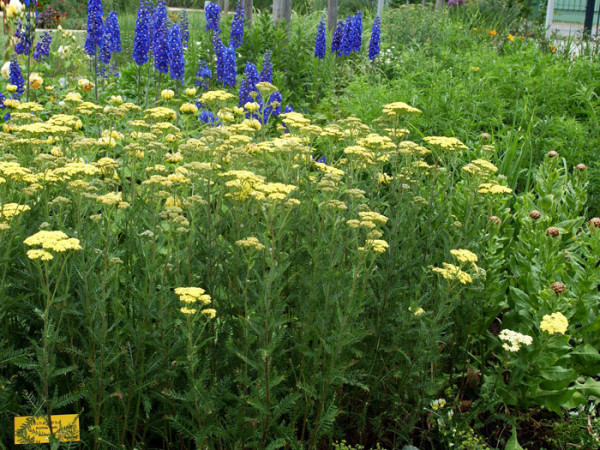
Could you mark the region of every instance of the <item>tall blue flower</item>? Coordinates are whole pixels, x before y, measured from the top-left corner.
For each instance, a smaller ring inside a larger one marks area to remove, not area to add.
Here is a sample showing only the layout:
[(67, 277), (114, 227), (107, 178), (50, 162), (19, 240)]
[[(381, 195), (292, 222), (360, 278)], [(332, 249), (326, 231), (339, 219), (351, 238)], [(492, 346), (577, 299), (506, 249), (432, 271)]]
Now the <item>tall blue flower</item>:
[(31, 46), (31, 39), (30, 26), (28, 23), (25, 28), (20, 21), (16, 21), (16, 26), (15, 37), (17, 41), (14, 46), (15, 53), (21, 55), (25, 54), (29, 54)]
[(188, 17), (187, 12), (186, 10), (181, 10), (179, 13), (179, 21), (181, 29), (182, 38), (182, 42), (185, 48), (186, 46), (186, 49), (189, 43), (189, 21)]
[(205, 7), (206, 29), (207, 31), (212, 30), (216, 34), (220, 34), (221, 30), (219, 25), (221, 9), (217, 3), (209, 2)]
[(333, 34), (331, 48), (331, 53), (335, 53), (338, 57), (342, 55), (342, 43), (345, 32), (345, 25), (344, 21), (339, 20), (337, 24)]
[(121, 53), (121, 35), (118, 20), (118, 16), (116, 11), (110, 11), (105, 22), (105, 26), (104, 37), (108, 39), (108, 42), (103, 44), (103, 45), (107, 46), (111, 53)]
[(371, 61), (374, 61), (376, 57), (380, 54), (380, 37), (381, 29), (380, 31), (381, 23), (381, 19), (378, 15), (374, 20), (373, 24), (371, 36), (369, 44), (369, 49), (368, 56)]
[[(349, 15), (346, 20), (340, 51), (344, 56), (348, 56), (352, 51), (352, 44), (353, 22), (353, 17)], [(340, 56), (342, 55), (337, 55)]]
[(315, 45), (314, 52), (314, 56), (321, 60), (324, 59), (326, 52), (326, 37), (325, 22), (323, 18), (321, 18), (318, 27)]
[(231, 27), (230, 40), (230, 45), (236, 49), (240, 47), (243, 43), (244, 27), (244, 18), (245, 12), (241, 0), (237, 2), (235, 14), (232, 23)]
[(206, 91), (209, 87), (208, 81), (212, 76), (212, 72), (205, 60), (201, 60), (196, 74), (196, 84)]
[(137, 15), (134, 39), (133, 50), (132, 56), (136, 64), (141, 65), (145, 64), (149, 59), (149, 53), (151, 45), (150, 33), (153, 10), (151, 3), (149, 1), (141, 0)]
[(221, 38), (217, 35), (214, 35), (212, 42), (213, 50), (215, 54), (216, 58), (216, 69), (215, 67), (217, 81), (223, 82), (225, 69), (223, 56), (224, 48)]
[(240, 86), (239, 97), (239, 101), (238, 106), (242, 107), (248, 102), (253, 102), (254, 100), (250, 94), (252, 92), (258, 92), (256, 85), (259, 81), (259, 76), (258, 71), (255, 65), (251, 62), (247, 62), (245, 68), (245, 77), (242, 82)]
[(263, 62), (261, 71), (259, 77), (259, 82), (267, 82), (272, 83), (273, 77), (273, 67), (271, 62), (271, 58), (272, 54), (271, 51), (266, 51), (263, 58)]
[(24, 92), (25, 82), (19, 65), (17, 59), (15, 55), (13, 55), (10, 60), (9, 71), (9, 82), (18, 87), (13, 97), (18, 99)]
[(223, 84), (232, 87), (236, 86), (236, 77), (237, 73), (236, 60), (236, 54), (235, 50), (232, 46), (226, 47), (223, 46), (224, 74), (223, 72)]
[(42, 34), (34, 52), (33, 55), (34, 60), (38, 62), (49, 56), (50, 49), (50, 45), (52, 40), (52, 35), (46, 31), (42, 33)]
[(102, 0), (88, 0), (87, 34), (84, 49), (89, 56), (94, 56), (96, 53), (96, 48), (101, 47), (101, 43), (103, 34), (103, 21), (102, 19), (103, 15)]
[(168, 73), (169, 69), (169, 47), (168, 43), (167, 14), (166, 4), (164, 0), (160, 0), (154, 11), (153, 24), (152, 28), (153, 34), (152, 36), (153, 44), (154, 64), (156, 69), (161, 73)]
[(4, 104), (4, 100), (5, 102), (6, 98), (3, 94), (4, 93), (0, 92), (0, 109), (4, 110), (5, 108), (6, 110), (6, 106)]
[(363, 16), (361, 11), (357, 11), (357, 12), (353, 19), (352, 34), (352, 38), (351, 43), (352, 51), (360, 52), (362, 45), (362, 33), (363, 29), (362, 18)]
[(185, 61), (183, 51), (183, 46), (182, 42), (181, 29), (179, 24), (174, 24), (169, 31), (169, 54), (170, 58), (169, 62), (170, 72), (170, 76), (175, 80), (181, 80), (182, 85), (184, 82), (184, 71)]

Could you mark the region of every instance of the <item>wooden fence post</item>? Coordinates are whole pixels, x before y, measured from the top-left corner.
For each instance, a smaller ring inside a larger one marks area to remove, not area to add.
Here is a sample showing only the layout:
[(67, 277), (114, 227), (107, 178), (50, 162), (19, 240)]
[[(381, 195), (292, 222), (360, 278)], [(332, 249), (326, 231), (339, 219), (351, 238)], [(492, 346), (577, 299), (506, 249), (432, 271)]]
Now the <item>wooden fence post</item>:
[(245, 17), (246, 23), (250, 26), (252, 23), (253, 0), (243, 0), (244, 7), (245, 13)]

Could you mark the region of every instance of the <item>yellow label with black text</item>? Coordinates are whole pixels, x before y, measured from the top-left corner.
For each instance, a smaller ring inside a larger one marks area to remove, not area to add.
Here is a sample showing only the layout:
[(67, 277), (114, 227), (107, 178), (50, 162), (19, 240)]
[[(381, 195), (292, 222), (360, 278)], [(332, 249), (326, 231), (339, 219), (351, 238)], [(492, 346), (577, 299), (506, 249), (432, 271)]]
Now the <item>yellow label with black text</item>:
[[(48, 443), (50, 434), (47, 417), (40, 416), (38, 417), (14, 417), (15, 444)], [(51, 418), (54, 437), (61, 442), (80, 442), (79, 417), (75, 414), (70, 415), (53, 415)]]

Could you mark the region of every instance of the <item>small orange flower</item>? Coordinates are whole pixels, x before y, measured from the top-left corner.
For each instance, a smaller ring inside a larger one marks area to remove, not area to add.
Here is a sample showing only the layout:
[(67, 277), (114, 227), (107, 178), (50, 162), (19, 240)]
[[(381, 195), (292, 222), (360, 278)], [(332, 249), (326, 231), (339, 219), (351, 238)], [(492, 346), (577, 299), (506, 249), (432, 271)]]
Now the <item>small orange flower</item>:
[(552, 45), (550, 45), (550, 49), (553, 53), (556, 52), (557, 49), (556, 46)]
[(497, 35), (497, 31), (494, 29), (495, 30), (488, 31), (488, 34), (492, 37), (496, 36)]
[(515, 39), (514, 35), (510, 34), (509, 34), (507, 38), (508, 40), (513, 41), (514, 41), (514, 37)]
[(50, 98), (50, 101), (54, 101), (54, 97), (52, 95)]

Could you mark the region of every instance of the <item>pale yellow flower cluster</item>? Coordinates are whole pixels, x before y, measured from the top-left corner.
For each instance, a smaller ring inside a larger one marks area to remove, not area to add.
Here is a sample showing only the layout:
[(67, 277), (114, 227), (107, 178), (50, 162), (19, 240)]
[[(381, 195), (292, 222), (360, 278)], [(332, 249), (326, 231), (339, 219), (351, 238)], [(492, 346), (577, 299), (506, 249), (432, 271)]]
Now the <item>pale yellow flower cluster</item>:
[(265, 246), (255, 237), (248, 237), (248, 238), (236, 241), (236, 245), (246, 248), (251, 248), (259, 251), (265, 249)]
[(222, 101), (220, 102), (224, 102), (234, 98), (233, 94), (222, 90), (217, 90), (213, 91), (209, 91), (202, 94), (200, 98), (200, 103), (207, 104)]
[(404, 102), (393, 102), (395, 103), (390, 103), (383, 106), (383, 114), (390, 116), (395, 116), (415, 114), (420, 114), (421, 110), (413, 107)]
[(198, 108), (195, 104), (191, 103), (183, 103), (180, 107), (180, 112), (184, 114), (194, 114), (198, 112)]
[(525, 335), (508, 329), (504, 329), (499, 333), (498, 337), (503, 343), (503, 347), (506, 351), (513, 352), (518, 352), (522, 345), (528, 346), (532, 344), (533, 340), (531, 336)]
[(556, 312), (550, 315), (544, 315), (540, 324), (540, 329), (551, 334), (563, 334), (567, 331), (568, 327), (568, 320), (561, 312)]
[(439, 148), (443, 150), (452, 151), (466, 150), (469, 148), (458, 139), (454, 137), (436, 136), (428, 136), (423, 138), (424, 141), (431, 146)]
[[(202, 305), (209, 305), (212, 300), (210, 295), (206, 294), (204, 289), (196, 287), (179, 287), (175, 289), (175, 293), (179, 296), (180, 301), (190, 306), (196, 303), (200, 303)], [(211, 318), (216, 317), (216, 310), (210, 308), (201, 310), (201, 313)], [(187, 315), (196, 314), (197, 309), (185, 306), (180, 309), (182, 313)]]
[(443, 268), (435, 267), (431, 268), (433, 272), (442, 275), (444, 279), (453, 280), (458, 280), (461, 284), (465, 284), (472, 283), (472, 279), (470, 275), (462, 270), (457, 266), (443, 262)]
[(172, 109), (164, 107), (156, 107), (154, 108), (149, 108), (144, 111), (144, 116), (146, 119), (161, 120), (176, 120), (176, 112)]
[(22, 205), (15, 203), (7, 203), (0, 206), (0, 214), (4, 219), (9, 220), (14, 217), (17, 216), (23, 212), (28, 211), (31, 209), (28, 205)]
[(73, 238), (69, 238), (63, 231), (52, 231), (42, 230), (24, 240), (24, 244), (31, 247), (42, 247), (42, 249), (32, 249), (27, 252), (27, 256), (31, 259), (39, 259), (45, 261), (53, 259), (53, 255), (49, 251), (49, 250), (61, 253), (71, 250), (82, 250), (79, 239)]
[(478, 189), (478, 193), (483, 194), (488, 194), (497, 195), (508, 194), (512, 193), (512, 189), (506, 186), (500, 185), (497, 181), (493, 181), (488, 183), (481, 183)]
[(450, 252), (457, 260), (458, 261), (462, 263), (475, 263), (479, 260), (478, 259), (477, 255), (470, 251), (465, 249), (452, 249), (454, 250), (450, 250)]
[(480, 159), (476, 159), (464, 166), (461, 170), (467, 173), (477, 175), (489, 175), (498, 172), (498, 168), (493, 164), (489, 161)]

